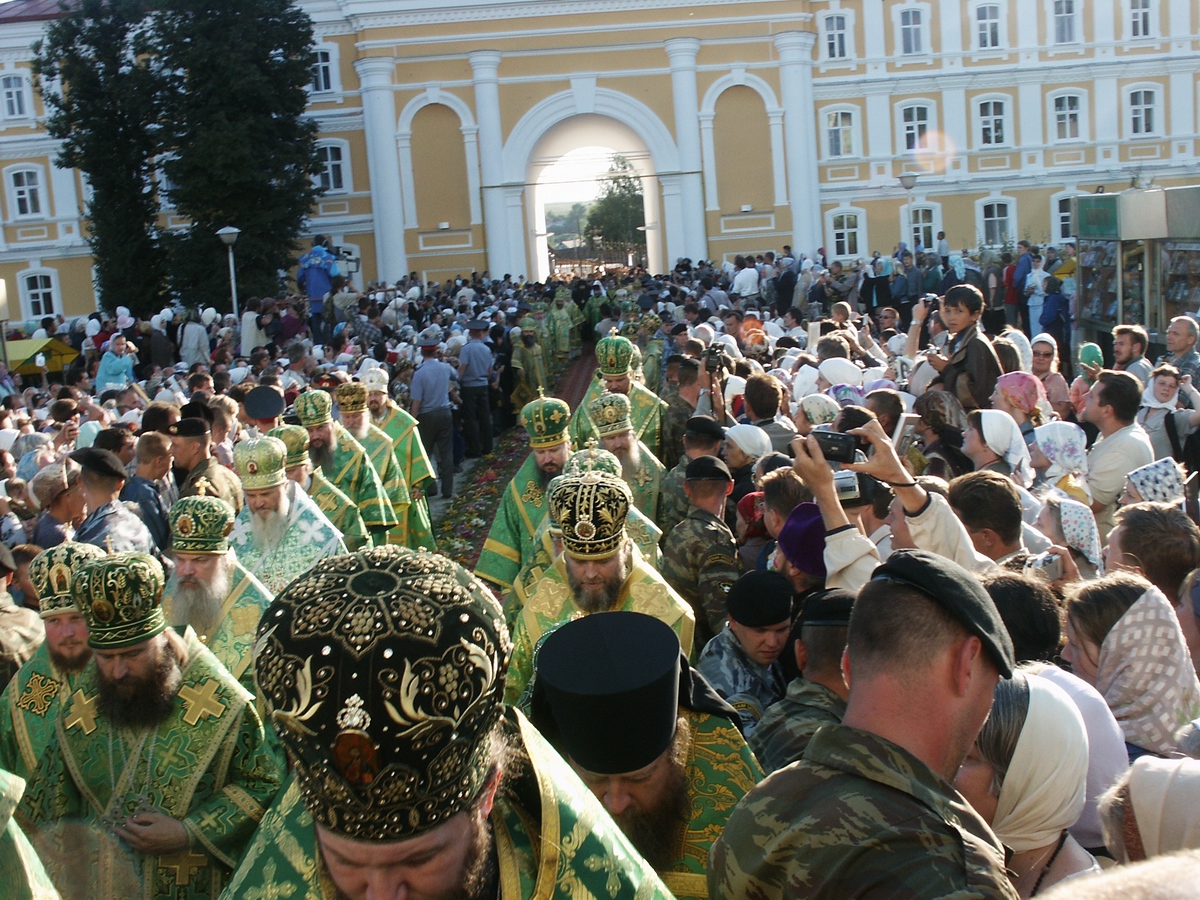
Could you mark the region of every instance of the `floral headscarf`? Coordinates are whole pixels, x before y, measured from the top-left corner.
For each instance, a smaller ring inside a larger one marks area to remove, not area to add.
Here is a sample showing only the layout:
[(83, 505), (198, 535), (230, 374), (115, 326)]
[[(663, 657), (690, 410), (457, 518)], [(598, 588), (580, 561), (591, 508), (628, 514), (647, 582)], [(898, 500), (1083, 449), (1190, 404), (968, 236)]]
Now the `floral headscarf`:
[(1001, 375), (996, 382), (996, 389), (1012, 407), (1019, 410), (1028, 417), (1041, 416), (1048, 403), (1045, 388), (1040, 379), (1027, 372), (1016, 371)]
[(1062, 497), (1059, 502), (1060, 519), (1064, 538), (1069, 547), (1078, 551), (1096, 568), (1098, 575), (1103, 573), (1103, 562), (1099, 535), (1094, 515), (1090, 508), (1076, 500)]
[(1176, 505), (1182, 502), (1185, 498), (1184, 478), (1179, 466), (1173, 459), (1163, 458), (1131, 471), (1127, 477), (1143, 501), (1158, 502)]
[(1018, 425), (1008, 413), (999, 410), (988, 409), (980, 411), (980, 435), (986, 445), (1006, 462), (1011, 469), (1013, 481), (1022, 487), (1028, 487), (1032, 482), (1032, 471), (1028, 449)]
[(800, 399), (800, 407), (810, 424), (815, 427), (820, 425), (832, 423), (841, 409), (835, 400), (826, 394), (810, 394)]
[(1046, 480), (1053, 484), (1066, 475), (1073, 475), (1081, 480), (1085, 480), (1088, 472), (1086, 446), (1086, 435), (1081, 427), (1073, 423), (1058, 421), (1053, 421), (1035, 428), (1033, 432), (1034, 442), (1051, 464), (1045, 473)]
[(768, 536), (764, 521), (765, 513), (764, 493), (760, 491), (747, 493), (737, 504), (738, 513), (746, 523), (745, 539)]
[(956, 276), (961, 282), (965, 277), (965, 265), (962, 256), (957, 254), (951, 254), (948, 260), (950, 268), (954, 270)]
[(852, 405), (862, 405), (865, 401), (865, 394), (862, 388), (851, 384), (836, 384), (831, 387), (828, 392), (838, 404), (841, 408)]

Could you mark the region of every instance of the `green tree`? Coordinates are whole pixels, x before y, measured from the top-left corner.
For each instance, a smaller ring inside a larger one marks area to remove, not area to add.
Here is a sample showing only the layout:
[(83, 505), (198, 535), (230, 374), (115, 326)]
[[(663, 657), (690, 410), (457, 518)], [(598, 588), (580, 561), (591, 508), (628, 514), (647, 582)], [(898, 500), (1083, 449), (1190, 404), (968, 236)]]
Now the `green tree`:
[(297, 248), (296, 237), (320, 190), (312, 181), (320, 168), (314, 140), (319, 126), (305, 115), (313, 58), (312, 21), (288, 0), (163, 0), (155, 5), (153, 53), (160, 86), (160, 149), (169, 154), (163, 166), (171, 184), (169, 195), (178, 214), (191, 220), (190, 230), (167, 233), (172, 288), (188, 303), (227, 307), (229, 298), (226, 250), (214, 233), (228, 224), (241, 228), (235, 254), (240, 295), (270, 295), (279, 289), (279, 271), (287, 268)]
[(623, 263), (627, 255), (644, 256), (645, 244), (644, 218), (643, 192), (640, 178), (633, 166), (625, 157), (615, 154), (605, 177), (601, 195), (592, 205), (588, 213), (585, 232), (590, 240), (601, 245), (603, 251), (617, 251)]
[(154, 162), (156, 154), (156, 80), (148, 65), (148, 4), (142, 0), (80, 0), (50, 26), (44, 39), (33, 45), (35, 79), (48, 112), (47, 131), (62, 143), (55, 161), (59, 167), (80, 169), (92, 189), (86, 211), (89, 244), (94, 255), (97, 287), (102, 302), (109, 310), (121, 304), (142, 315), (161, 307), (166, 280), (166, 258), (158, 242)]

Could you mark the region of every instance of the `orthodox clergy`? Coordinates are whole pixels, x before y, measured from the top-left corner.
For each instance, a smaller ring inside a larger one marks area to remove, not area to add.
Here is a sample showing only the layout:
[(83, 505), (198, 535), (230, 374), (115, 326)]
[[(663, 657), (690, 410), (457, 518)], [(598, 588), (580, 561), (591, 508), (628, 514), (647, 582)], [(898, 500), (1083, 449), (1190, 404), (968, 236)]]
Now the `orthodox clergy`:
[[(265, 818), (227, 890), (227, 898), (274, 897), (302, 900), (406, 896), (488, 898), (669, 898), (669, 893), (584, 785), (520, 713), (502, 704), (510, 643), (499, 605), (485, 585), (456, 563), (435, 554), (388, 546), (322, 562), (278, 596), (260, 624), (258, 682), (293, 767), (294, 781)], [(368, 632), (347, 625), (354, 622), (377, 622)]]
[[(567, 309), (567, 301), (564, 295), (557, 295), (547, 313), (546, 324), (548, 332), (551, 336), (555, 363), (559, 365), (565, 364), (572, 349), (573, 342), (572, 333), (577, 323), (571, 309)], [(575, 307), (572, 302), (570, 306)]]
[(87, 644), (88, 632), (85, 620), (74, 604), (72, 593), (73, 574), (82, 563), (103, 557), (105, 552), (91, 544), (66, 542), (39, 554), (29, 565), (29, 579), (37, 590), (40, 606), (39, 614), (45, 627), (45, 639), (0, 695), (0, 768), (27, 780), (48, 746), (54, 742), (55, 722), (92, 654)]
[(384, 431), (392, 441), (394, 451), (410, 493), (410, 504), (407, 510), (407, 526), (408, 546), (436, 550), (425, 493), (431, 487), (436, 488), (432, 467), (420, 436), (416, 419), (388, 396), (388, 372), (379, 366), (367, 371), (362, 378), (368, 390), (368, 406), (373, 424)]
[(513, 372), (513, 387), (511, 398), (514, 407), (521, 407), (535, 398), (549, 386), (544, 353), (537, 341), (537, 332), (533, 328), (515, 327), (510, 331), (510, 337), (513, 342), (511, 365)]
[(340, 416), (340, 425), (362, 446), (378, 476), (398, 521), (397, 525), (388, 532), (387, 542), (403, 546), (407, 546), (407, 524), (410, 495), (401, 467), (394, 452), (392, 440), (387, 434), (372, 423), (367, 407), (368, 394), (366, 386), (360, 382), (348, 382), (338, 386), (335, 395)]
[(75, 602), (87, 621), (94, 657), (80, 676), (63, 714), (56, 719), (56, 741), (40, 760), (17, 812), (63, 897), (127, 897), (142, 900), (183, 900), (216, 897), (280, 786), (280, 774), (266, 744), (265, 731), (249, 694), (188, 629), (183, 636), (167, 628), (161, 605), (164, 582), (162, 566), (147, 554), (123, 553), (82, 564), (73, 579)]
[(24, 779), (0, 768), (0, 877), (7, 900), (59, 900), (60, 895), (52, 883), (34, 849), (13, 817), (13, 813), (25, 789)]
[(475, 574), (505, 591), (511, 590), (518, 574), (534, 553), (534, 536), (548, 512), (546, 493), (550, 480), (562, 474), (570, 454), (570, 440), (567, 430), (572, 417), (567, 402), (557, 398), (540, 396), (521, 409), (521, 422), (529, 437), (531, 452), (505, 490), (475, 570)]
[(181, 632), (190, 625), (200, 640), (249, 692), (255, 693), (252, 662), (253, 645), (258, 621), (273, 596), (262, 582), (243, 567), (231, 551), (229, 537), (234, 528), (235, 512), (223, 499), (202, 494), (183, 498), (170, 509), (171, 555), (175, 565), (164, 594), (163, 607), (168, 623)]
[(301, 487), (341, 534), (346, 547), (352, 552), (370, 546), (370, 538), (358, 509), (346, 495), (326, 478), (320, 469), (314, 467), (308, 454), (309, 440), (307, 431), (300, 426), (286, 425), (271, 430), (269, 436), (280, 439), (286, 445), (285, 470), (286, 477)]
[(633, 500), (626, 483), (598, 470), (560, 478), (549, 498), (550, 513), (562, 532), (562, 553), (538, 580), (515, 623), (513, 655), (505, 701), (516, 704), (533, 675), (534, 650), (543, 635), (562, 623), (582, 615), (617, 610), (644, 612), (670, 624), (686, 654), (692, 654), (695, 619), (690, 607), (643, 558), (627, 535), (626, 520)]
[(386, 543), (388, 532), (399, 524), (386, 492), (364, 449), (348, 432), (332, 419), (332, 398), (323, 390), (309, 390), (299, 395), (293, 405), (294, 412), (308, 432), (310, 440), (309, 454), (315, 466), (321, 469), (324, 475), (350, 498), (358, 508), (375, 545)]
[[(629, 339), (616, 334), (614, 329), (609, 335), (598, 340), (595, 349), (600, 378), (591, 383), (580, 405), (581, 409), (588, 410), (592, 401), (605, 392), (627, 395), (629, 400), (634, 431), (638, 439), (656, 456), (660, 453), (661, 423), (666, 404), (646, 387), (633, 381), (635, 346)], [(571, 428), (571, 435), (576, 446), (583, 446), (589, 437), (599, 437), (590, 415), (574, 416)]]
[(635, 612), (617, 612), (571, 620), (548, 636), (539, 652), (530, 717), (600, 801), (677, 898), (708, 898), (706, 875), (709, 849), (738, 801), (762, 779), (763, 773), (736, 725), (737, 715), (687, 663), (673, 630), (656, 618)]
[(246, 504), (234, 523), (231, 541), (239, 562), (274, 594), (321, 559), (346, 552), (340, 534), (308, 495), (285, 475), (286, 446), (276, 438), (266, 436), (242, 440), (235, 447), (235, 464), (245, 492)]
[(623, 477), (633, 493), (635, 506), (651, 520), (656, 520), (661, 482), (667, 470), (654, 454), (637, 436), (630, 415), (630, 399), (624, 394), (604, 393), (592, 400), (587, 410), (602, 448), (616, 456), (621, 464)]

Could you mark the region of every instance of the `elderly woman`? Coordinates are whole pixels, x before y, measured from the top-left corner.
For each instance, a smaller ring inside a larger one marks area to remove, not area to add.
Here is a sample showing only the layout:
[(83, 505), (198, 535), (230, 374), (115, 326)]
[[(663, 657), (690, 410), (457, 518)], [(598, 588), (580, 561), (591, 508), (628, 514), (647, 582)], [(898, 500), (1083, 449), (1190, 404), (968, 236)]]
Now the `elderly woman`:
[(1076, 675), (1096, 687), (1107, 702), (1124, 733), (1131, 761), (1146, 754), (1167, 755), (1177, 750), (1176, 732), (1200, 715), (1200, 687), (1174, 607), (1161, 592), (1144, 579), (1121, 571), (1093, 581), (1078, 582), (1068, 595), (1065, 629), (1067, 643), (1062, 654)]
[(1055, 545), (1068, 548), (1083, 580), (1096, 578), (1103, 566), (1100, 538), (1094, 516), (1089, 506), (1081, 502), (1050, 493), (1045, 498), (1035, 524), (1037, 529)]
[(1039, 482), (1049, 488), (1056, 488), (1071, 497), (1089, 506), (1093, 502), (1087, 483), (1087, 466), (1086, 435), (1081, 427), (1071, 422), (1055, 421), (1034, 428), (1033, 441), (1029, 446), (1032, 467), (1038, 474)]
[(919, 417), (915, 429), (922, 446), (927, 465), (921, 474), (949, 480), (973, 470), (973, 465), (962, 449), (966, 419), (966, 415), (958, 399), (948, 392), (932, 390), (922, 393), (915, 401), (913, 411)]
[(1100, 801), (1100, 811), (1106, 846), (1120, 863), (1133, 863), (1182, 850), (1200, 848), (1200, 761), (1189, 758), (1167, 759), (1144, 757), (1135, 762), (1123, 777), (1107, 791)]
[(801, 398), (798, 404), (793, 420), (799, 435), (806, 436), (815, 427), (832, 423), (840, 411), (840, 407), (836, 400), (826, 394), (810, 394)]
[(1049, 403), (1054, 412), (1063, 420), (1071, 419), (1073, 410), (1071, 403), (1070, 387), (1063, 375), (1059, 373), (1058, 345), (1050, 334), (1042, 333), (1033, 338), (1031, 342), (1031, 373), (1041, 380)]
[(1172, 505), (1179, 505), (1185, 501), (1185, 485), (1186, 475), (1181, 465), (1172, 459), (1164, 458), (1140, 467), (1128, 473), (1119, 505), (1124, 506), (1145, 501), (1166, 503)]
[(73, 538), (75, 530), (83, 521), (88, 512), (82, 484), (80, 480), (81, 466), (71, 458), (64, 458), (45, 467), (35, 475), (28, 488), (35, 505), (42, 513), (36, 524), (31, 542), (44, 549), (49, 549)]
[(1094, 858), (1068, 833), (1084, 808), (1089, 745), (1085, 725), (1077, 707), (1062, 689), (1045, 678), (1019, 670), (996, 685), (992, 710), (953, 784), (988, 823), (1004, 845), (1014, 851), (1008, 865), (1015, 890), (1023, 898), (1033, 897), (1064, 880), (1101, 872)]
[(1030, 454), (1017, 424), (1010, 415), (999, 410), (972, 410), (967, 417), (967, 427), (964, 431), (963, 452), (973, 461), (976, 471), (985, 470), (995, 471), (1011, 478), (1018, 486), (1027, 488), (1032, 482), (1032, 468), (1030, 464)]
[(1008, 413), (1018, 425), (1027, 444), (1033, 443), (1033, 429), (1045, 423), (1045, 410), (1049, 408), (1044, 386), (1040, 379), (1026, 372), (1012, 371), (1002, 375), (997, 379), (996, 386), (991, 399), (993, 409)]

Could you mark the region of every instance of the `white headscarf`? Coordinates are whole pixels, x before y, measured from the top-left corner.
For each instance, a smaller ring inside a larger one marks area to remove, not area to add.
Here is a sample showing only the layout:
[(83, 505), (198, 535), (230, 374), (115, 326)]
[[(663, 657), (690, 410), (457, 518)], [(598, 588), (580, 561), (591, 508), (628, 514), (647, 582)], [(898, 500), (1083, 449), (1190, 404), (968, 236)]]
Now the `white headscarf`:
[(1162, 409), (1170, 412), (1178, 408), (1178, 396), (1179, 392), (1177, 388), (1167, 400), (1163, 401), (1156, 399), (1155, 394), (1154, 380), (1152, 377), (1144, 389), (1140, 404), (1142, 408), (1151, 409)]
[(818, 371), (830, 385), (847, 384), (857, 387), (863, 384), (863, 370), (848, 359), (834, 357), (825, 360), (818, 366)]
[(1029, 688), (1029, 708), (999, 794), (992, 828), (1003, 844), (1017, 852), (1043, 847), (1054, 842), (1062, 832), (1075, 824), (1084, 807), (1089, 756), (1087, 732), (1081, 715), (1069, 696), (1055, 684), (1035, 675), (1026, 675), (1025, 680)]
[(1009, 465), (1013, 479), (1019, 486), (1028, 487), (1032, 482), (1032, 471), (1029, 452), (1019, 426), (1009, 414), (999, 410), (985, 409), (980, 411), (981, 437), (986, 445)]
[(1200, 846), (1200, 814), (1196, 802), (1200, 789), (1200, 762), (1192, 759), (1162, 759), (1152, 756), (1143, 756), (1134, 762), (1129, 778), (1129, 793), (1138, 830), (1147, 858)]

